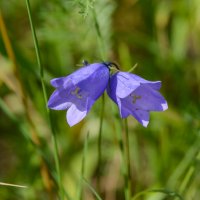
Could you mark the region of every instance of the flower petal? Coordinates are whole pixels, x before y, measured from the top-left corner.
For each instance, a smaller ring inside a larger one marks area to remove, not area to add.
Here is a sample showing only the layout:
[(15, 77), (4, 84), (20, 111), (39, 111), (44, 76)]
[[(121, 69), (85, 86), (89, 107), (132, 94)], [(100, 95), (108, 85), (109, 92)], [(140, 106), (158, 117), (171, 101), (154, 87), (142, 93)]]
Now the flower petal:
[(117, 99), (117, 103), (120, 111), (121, 118), (125, 118), (129, 116), (130, 115), (134, 115), (132, 116), (136, 118), (134, 119), (138, 119), (136, 120), (141, 123), (144, 127), (148, 127), (147, 126), (149, 122), (149, 112), (145, 110), (134, 110), (130, 103), (131, 102), (126, 101), (126, 103), (121, 100), (122, 99)]
[[(99, 97), (104, 91), (105, 90), (109, 80), (109, 70), (105, 65), (101, 64), (100, 67), (97, 68), (95, 72), (94, 72), (89, 76), (85, 79), (76, 84), (78, 85), (77, 86), (81, 88), (81, 90), (86, 91), (84, 92), (88, 93), (88, 96), (94, 100), (98, 99)], [(87, 68), (86, 66), (85, 68)]]
[(68, 81), (73, 81), (74, 86), (75, 85), (82, 81), (86, 79), (94, 73), (98, 72), (96, 71), (104, 69), (104, 71), (108, 71), (108, 75), (109, 73), (108, 67), (105, 64), (101, 63), (92, 63), (94, 64), (87, 65), (81, 68), (69, 75), (65, 77), (63, 77), (55, 78), (50, 81), (52, 86), (54, 86), (56, 88), (62, 86), (67, 86)]
[(99, 69), (100, 71), (103, 70), (107, 71), (109, 75), (109, 70), (105, 64), (101, 63), (94, 63), (89, 65), (88, 65), (81, 68), (68, 76), (72, 81), (73, 79), (73, 82), (75, 85), (79, 83), (84, 80), (88, 79), (93, 73), (96, 74)]
[(50, 81), (51, 85), (56, 88), (61, 86), (65, 84), (64, 83), (66, 79), (66, 77), (62, 77), (58, 78), (55, 78)]
[(149, 111), (165, 111), (168, 107), (166, 100), (164, 98), (157, 90), (159, 90), (161, 86), (161, 81), (148, 81), (134, 74), (123, 72), (118, 72), (111, 77), (109, 84), (107, 88), (107, 92), (113, 101), (118, 105), (120, 112), (121, 117), (124, 118), (128, 117), (130, 115), (134, 116), (138, 121), (140, 123), (145, 127), (147, 127), (149, 120)]
[(128, 74), (130, 73), (122, 72), (118, 72), (111, 76), (107, 91), (109, 95), (112, 99), (113, 99), (117, 98), (115, 96), (119, 97), (120, 98), (124, 98), (134, 91), (136, 88), (140, 86), (140, 83), (138, 81), (134, 81), (130, 75)]
[(67, 121), (70, 126), (70, 127), (80, 122), (87, 114), (87, 110), (80, 110), (76, 107), (77, 106), (73, 104), (68, 110), (67, 112), (66, 119), (67, 117)]
[(161, 81), (149, 81), (142, 78), (141, 77), (134, 74), (129, 74), (134, 80), (144, 84), (148, 84), (152, 89), (159, 90), (161, 87)]
[(139, 87), (132, 93), (130, 98), (132, 98), (132, 105), (134, 109), (146, 110), (151, 111), (163, 111), (167, 109), (168, 108), (167, 103), (163, 96), (157, 91), (152, 89), (152, 88), (147, 85), (142, 84), (140, 87)]
[(127, 104), (123, 104), (124, 102), (119, 99), (118, 100), (118, 105), (120, 112), (121, 117), (124, 118), (128, 117), (129, 115), (133, 115), (137, 120), (139, 122), (145, 127), (147, 127), (147, 126), (149, 122), (149, 112), (144, 110), (134, 110), (132, 106), (127, 102), (125, 103)]
[(134, 110), (132, 113), (132, 115), (136, 118), (139, 123), (141, 123), (144, 127), (148, 127), (147, 126), (149, 122), (149, 112), (144, 110)]
[[(71, 105), (72, 104), (68, 101), (67, 97), (67, 93), (63, 93), (65, 92), (62, 90), (56, 90), (50, 97), (50, 99), (48, 101), (48, 107), (55, 110), (64, 110), (70, 107)], [(65, 94), (66, 96), (66, 97), (64, 96)]]
[(66, 117), (68, 122), (70, 126), (72, 126), (81, 121), (87, 114), (90, 110), (96, 99), (97, 100), (104, 91), (107, 85), (109, 78), (109, 70), (106, 64), (100, 63), (96, 63), (89, 65), (85, 66), (71, 74), (66, 77), (56, 78), (51, 80), (51, 84), (57, 89), (51, 96), (48, 102), (48, 107), (57, 110), (61, 110), (68, 109)]
[(72, 104), (70, 108), (68, 109), (66, 117), (67, 117), (67, 121), (70, 126), (72, 126), (80, 122), (87, 114), (90, 110), (95, 101), (92, 99), (89, 98), (85, 99), (85, 100), (80, 103), (82, 104)]
[[(125, 118), (129, 116), (130, 115), (130, 111), (128, 110), (124, 107), (118, 106), (121, 107), (120, 110), (120, 112), (121, 118)], [(119, 104), (118, 103), (118, 105), (119, 105)]]

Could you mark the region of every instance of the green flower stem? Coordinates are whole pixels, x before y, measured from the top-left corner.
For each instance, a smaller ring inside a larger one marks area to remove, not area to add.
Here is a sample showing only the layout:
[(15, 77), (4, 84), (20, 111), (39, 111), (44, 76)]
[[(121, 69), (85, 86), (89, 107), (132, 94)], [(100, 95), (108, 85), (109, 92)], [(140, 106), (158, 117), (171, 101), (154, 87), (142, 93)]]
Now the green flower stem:
[(85, 137), (84, 147), (82, 160), (81, 167), (81, 176), (79, 185), (78, 198), (76, 199), (81, 200), (82, 200), (83, 187), (83, 183), (85, 172), (85, 168), (86, 158), (88, 146), (89, 134), (89, 133), (88, 131), (86, 138)]
[(126, 180), (128, 185), (128, 189), (129, 193), (128, 192), (129, 198), (127, 199), (130, 199), (131, 195), (131, 169), (130, 154), (129, 141), (129, 137), (128, 122), (126, 117), (124, 121), (125, 127), (125, 136), (124, 140), (126, 159), (127, 176), (127, 180)]
[[(44, 72), (43, 67), (41, 63), (41, 59), (38, 42), (35, 30), (33, 23), (31, 11), (30, 4), (29, 0), (26, 0), (27, 11), (28, 13), (31, 29), (34, 42), (35, 50), (38, 64), (40, 72), (40, 79), (42, 87), (43, 95), (45, 103), (45, 105), (47, 105), (47, 94), (45, 85), (44, 80)], [(52, 137), (54, 148), (54, 156), (56, 168), (57, 178), (58, 183), (59, 195), (61, 200), (64, 200), (64, 192), (62, 186), (61, 180), (61, 176), (59, 160), (58, 151), (58, 147), (57, 142), (55, 129), (54, 129), (52, 117), (49, 109), (46, 106), (49, 120), (49, 121), (52, 133)]]
[[(102, 151), (102, 132), (103, 122), (105, 102), (104, 98), (105, 98), (103, 93), (102, 98), (102, 102), (100, 118), (100, 123), (98, 139), (98, 152), (97, 175), (97, 185), (98, 191), (100, 188), (100, 181), (101, 169)], [(97, 18), (96, 12), (94, 7), (93, 10), (92, 10), (95, 28), (97, 35), (97, 36), (99, 43), (99, 47), (101, 55), (102, 60), (104, 61), (106, 56), (105, 55), (105, 46), (104, 42), (100, 28)]]
[(93, 15), (94, 23), (98, 39), (99, 43), (99, 47), (102, 60), (105, 61), (106, 56), (105, 53), (105, 46), (101, 31), (100, 32), (100, 27), (98, 22), (96, 12), (94, 8), (93, 9)]
[[(128, 152), (129, 151), (129, 147), (128, 146), (127, 148), (125, 143), (123, 140), (123, 127), (122, 129), (123, 125), (122, 121), (120, 118), (119, 123), (115, 122), (115, 126), (118, 138), (118, 141), (121, 154), (122, 160), (122, 169), (124, 180), (124, 184), (125, 184), (124, 188), (125, 200), (130, 200), (131, 196), (130, 179), (130, 161), (129, 156), (126, 152), (128, 147)], [(127, 136), (128, 132), (128, 127), (127, 130), (125, 130)], [(128, 141), (127, 138), (126, 141)]]
[(100, 187), (99, 184), (100, 184), (100, 180), (101, 170), (100, 171), (101, 167), (102, 153), (101, 154), (102, 150), (102, 133), (103, 121), (104, 113), (105, 97), (103, 93), (102, 98), (102, 105), (101, 109), (100, 122), (99, 132), (98, 139), (98, 162), (97, 166), (98, 168), (97, 173), (98, 177), (97, 182), (98, 189)]

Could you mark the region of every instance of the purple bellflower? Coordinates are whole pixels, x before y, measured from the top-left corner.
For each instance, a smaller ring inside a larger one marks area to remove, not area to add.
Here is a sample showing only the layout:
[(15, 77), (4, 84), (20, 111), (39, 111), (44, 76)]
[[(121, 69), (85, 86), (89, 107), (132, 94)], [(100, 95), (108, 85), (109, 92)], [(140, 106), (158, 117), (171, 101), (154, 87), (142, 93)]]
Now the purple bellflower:
[(148, 81), (136, 75), (126, 72), (121, 72), (119, 71), (111, 75), (109, 83), (107, 87), (107, 92), (111, 99), (118, 105), (121, 117), (125, 118), (131, 115), (136, 118), (138, 122), (142, 124), (145, 127), (147, 127), (149, 120), (149, 111), (165, 111), (168, 107), (166, 100), (163, 97), (158, 91), (162, 85), (160, 81), (151, 82), (153, 81)]
[(85, 66), (81, 68), (73, 73), (65, 77), (56, 78), (51, 80), (51, 85), (55, 87), (56, 89), (50, 97), (48, 104), (48, 108), (56, 110), (67, 110), (66, 118), (69, 125), (72, 126), (79, 122), (87, 115), (95, 101), (102, 95), (107, 86), (109, 79), (109, 70), (108, 66), (104, 63), (96, 63), (88, 65), (88, 63), (84, 61)]

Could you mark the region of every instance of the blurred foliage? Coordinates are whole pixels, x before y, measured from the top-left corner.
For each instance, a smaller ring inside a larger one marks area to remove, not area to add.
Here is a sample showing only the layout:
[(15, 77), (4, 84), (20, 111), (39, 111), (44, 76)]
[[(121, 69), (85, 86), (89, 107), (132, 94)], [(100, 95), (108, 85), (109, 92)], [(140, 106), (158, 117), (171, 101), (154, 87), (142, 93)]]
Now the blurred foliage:
[[(132, 185), (133, 196), (142, 191), (161, 188), (178, 193), (185, 199), (198, 200), (200, 195), (200, 71), (200, 0), (179, 0), (175, 1), (165, 0), (126, 0), (122, 1), (104, 0), (99, 1), (91, 0), (59, 0), (43, 1), (35, 0), (30, 2), (42, 57), (42, 64), (45, 70), (45, 81), (49, 96), (53, 90), (49, 83), (51, 78), (67, 75), (77, 69), (84, 58), (90, 62), (100, 62), (102, 58), (93, 16), (93, 9), (95, 9), (96, 17), (99, 24), (105, 46), (106, 59), (119, 63), (122, 70), (127, 71), (137, 62), (138, 65), (134, 72), (149, 80), (162, 80), (162, 93), (168, 101), (169, 109), (162, 113), (152, 113), (149, 126), (145, 129), (131, 117), (128, 118), (130, 145)], [(5, 24), (13, 53), (7, 49), (1, 23), (0, 52), (0, 147), (0, 182), (27, 185), (27, 189), (0, 186), (0, 199), (30, 199), (56, 199), (55, 171), (50, 128), (48, 122), (39, 76), (39, 72), (26, 7), (25, 0), (0, 0), (1, 17)], [(87, 152), (85, 156), (85, 177), (92, 186), (96, 189), (97, 175), (97, 142), (101, 101), (97, 100), (90, 113), (81, 123), (71, 128), (66, 124), (65, 111), (53, 111), (54, 125), (57, 131), (63, 184), (65, 189), (72, 199), (76, 199), (77, 187), (80, 178), (84, 143), (87, 133), (89, 133)], [(123, 199), (123, 180), (120, 169), (121, 160), (114, 121), (118, 122), (119, 118), (117, 107), (105, 96), (105, 113), (103, 125), (103, 147), (100, 186), (99, 195), (106, 200)], [(160, 200), (175, 199), (174, 197), (162, 192), (147, 192), (136, 199), (153, 200)], [(86, 183), (82, 182), (83, 190), (83, 199), (95, 199), (94, 195)]]

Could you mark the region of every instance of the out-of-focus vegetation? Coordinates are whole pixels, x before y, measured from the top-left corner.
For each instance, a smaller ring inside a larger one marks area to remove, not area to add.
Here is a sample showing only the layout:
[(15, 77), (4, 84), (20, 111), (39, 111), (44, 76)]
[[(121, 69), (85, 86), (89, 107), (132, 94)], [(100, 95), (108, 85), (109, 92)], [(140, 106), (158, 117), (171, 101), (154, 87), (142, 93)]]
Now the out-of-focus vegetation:
[[(132, 196), (142, 200), (155, 200), (178, 199), (172, 192), (179, 194), (184, 200), (198, 200), (200, 195), (200, 0), (178, 0), (174, 1), (164, 0), (126, 0), (122, 1), (106, 0), (97, 1), (89, 0), (54, 0), (48, 1), (30, 0), (31, 8), (44, 70), (44, 79), (47, 89), (48, 97), (54, 91), (49, 82), (51, 78), (67, 75), (77, 69), (84, 58), (90, 62), (101, 62), (104, 56), (106, 60), (117, 62), (120, 66), (121, 70), (128, 71), (133, 65), (138, 64), (135, 73), (149, 80), (161, 80), (163, 85), (161, 91), (167, 100), (170, 108), (162, 113), (152, 113), (149, 128), (144, 128), (132, 117), (128, 118), (130, 145), (131, 171), (131, 182)], [(25, 189), (0, 185), (0, 199), (7, 200), (30, 199), (28, 200), (56, 199), (58, 194), (50, 126), (48, 121), (33, 40), (25, 0), (1, 0), (0, 5), (1, 12), (0, 17), (1, 32), (0, 41), (0, 162), (0, 182), (29, 186)], [(121, 167), (122, 161), (116, 134), (120, 121), (117, 108), (105, 93), (105, 109), (102, 134), (102, 159), (101, 166), (97, 166), (97, 146), (101, 108), (101, 99), (96, 102), (88, 116), (79, 124), (71, 128), (66, 124), (65, 111), (53, 111), (52, 116), (58, 144), (63, 186), (69, 199), (76, 200), (82, 187), (83, 191), (82, 198), (88, 200), (96, 198), (91, 188), (95, 189), (102, 199), (109, 200), (124, 200), (124, 185)], [(84, 178), (80, 183), (84, 143), (89, 132), (87, 149), (84, 154), (85, 164)], [(95, 26), (94, 13), (98, 23), (103, 41), (98, 36)], [(156, 190), (138, 195), (141, 191)]]

